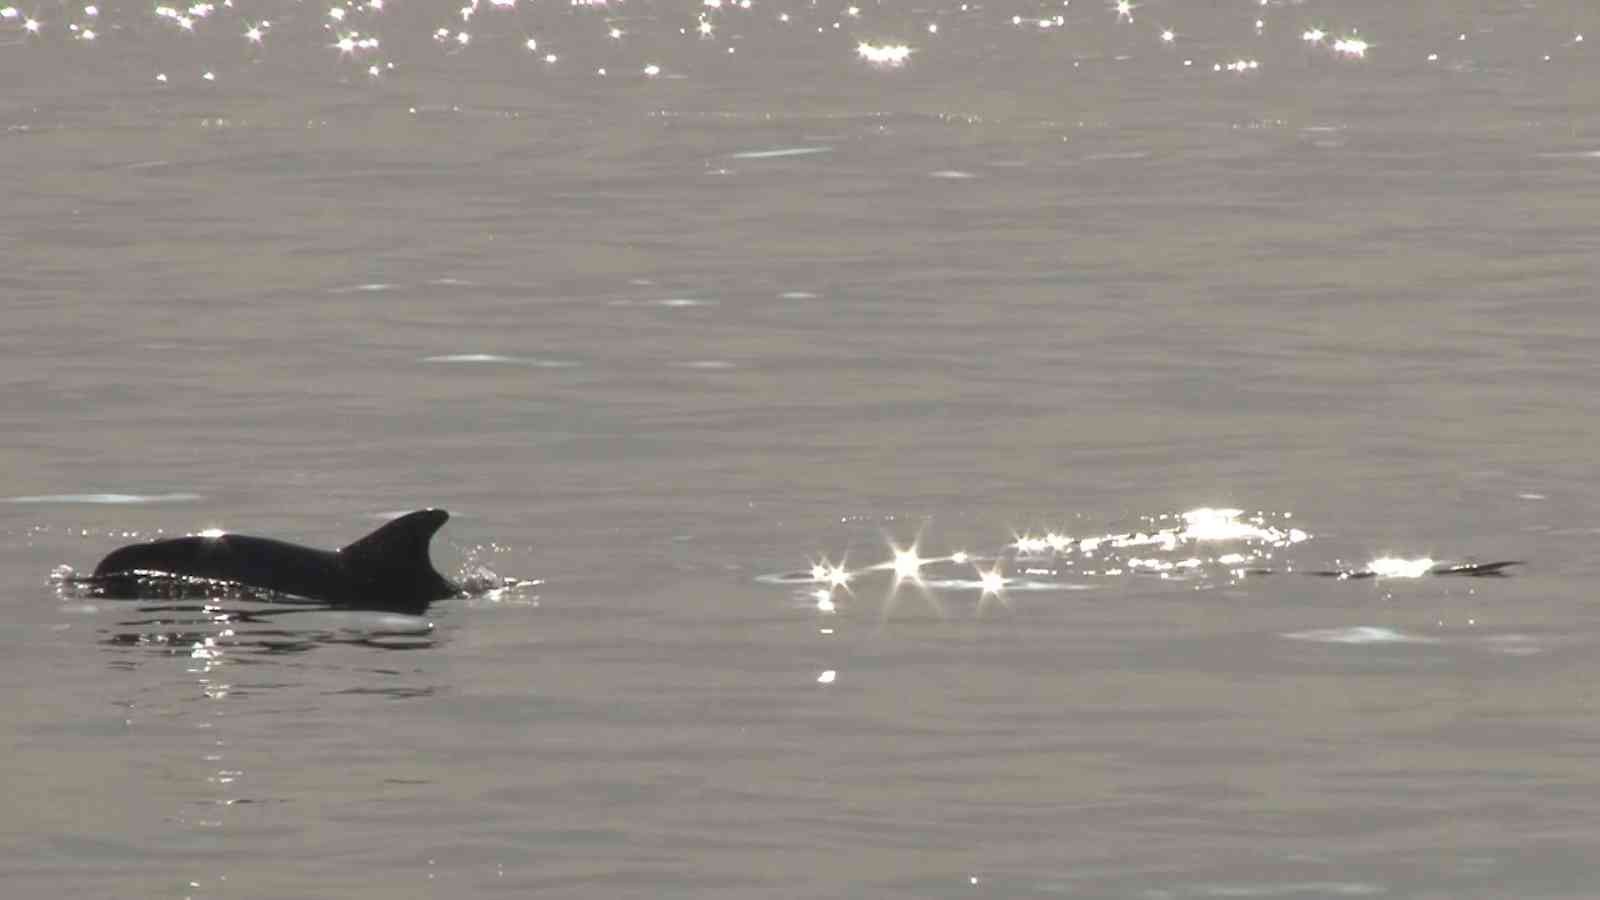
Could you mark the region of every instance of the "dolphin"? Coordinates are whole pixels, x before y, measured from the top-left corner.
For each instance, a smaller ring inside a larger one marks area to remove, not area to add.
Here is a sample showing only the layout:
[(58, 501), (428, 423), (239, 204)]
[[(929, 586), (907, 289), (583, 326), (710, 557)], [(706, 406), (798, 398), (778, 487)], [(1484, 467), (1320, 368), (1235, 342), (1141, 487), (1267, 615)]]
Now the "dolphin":
[[(1504, 577), (1510, 574), (1506, 571), (1507, 567), (1525, 565), (1521, 560), (1508, 560), (1484, 563), (1470, 562), (1443, 562), (1434, 564), (1420, 574), (1432, 576), (1490, 577), (1495, 578)], [(1359, 570), (1317, 570), (1304, 572), (1307, 576), (1336, 578), (1342, 580), (1371, 579), (1381, 577), (1381, 573), (1368, 568)]]
[(435, 571), (429, 556), (429, 541), (450, 516), (444, 509), (423, 509), (403, 515), (337, 551), (323, 551), (268, 538), (231, 534), (179, 538), (125, 546), (110, 553), (98, 565), (91, 580), (117, 595), (138, 596), (141, 580), (163, 577), (222, 581), (318, 601), (334, 607), (422, 615), (431, 603), (460, 593), (462, 589)]

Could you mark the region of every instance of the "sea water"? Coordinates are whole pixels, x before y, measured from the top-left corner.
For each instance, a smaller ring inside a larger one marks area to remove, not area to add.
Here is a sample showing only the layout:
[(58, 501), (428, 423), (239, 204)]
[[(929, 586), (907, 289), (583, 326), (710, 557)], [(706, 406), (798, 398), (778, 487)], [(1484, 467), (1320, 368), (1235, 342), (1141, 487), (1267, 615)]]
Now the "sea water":
[[(1600, 16), (1584, 2), (935, 2), (232, 2), (157, 6), (0, 3), (0, 599), (0, 741), (7, 749), (0, 859), (9, 894), (66, 897), (1592, 897), (1600, 827), (1597, 503)], [(487, 587), (414, 621), (235, 601), (116, 601), (63, 590), (56, 567), (82, 572), (123, 543), (222, 528), (334, 548), (422, 505), (453, 513), (432, 551), (440, 570)], [(1403, 577), (1434, 561), (1525, 560), (1501, 578)], [(1409, 564), (1372, 579), (1309, 578), (1387, 559)]]

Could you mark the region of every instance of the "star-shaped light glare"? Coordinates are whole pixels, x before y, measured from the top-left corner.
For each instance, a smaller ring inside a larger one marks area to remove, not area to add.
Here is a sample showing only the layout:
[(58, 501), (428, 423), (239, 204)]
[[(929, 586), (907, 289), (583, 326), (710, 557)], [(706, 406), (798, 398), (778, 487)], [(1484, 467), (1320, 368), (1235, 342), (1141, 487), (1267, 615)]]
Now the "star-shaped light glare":
[(854, 575), (842, 564), (834, 564), (825, 557), (819, 561), (811, 564), (809, 571), (810, 578), (814, 582), (827, 584), (830, 589), (834, 588), (847, 587)]
[(916, 546), (912, 545), (911, 547), (903, 550), (897, 547), (892, 548), (893, 552), (892, 568), (897, 581), (902, 581), (907, 579), (920, 581), (920, 570), (924, 561), (919, 557)]
[(999, 595), (1005, 586), (1005, 579), (997, 564), (995, 567), (986, 571), (982, 570), (978, 572), (983, 596)]
[(1047, 540), (1029, 535), (1017, 535), (1011, 546), (1020, 554), (1040, 554), (1050, 546)]

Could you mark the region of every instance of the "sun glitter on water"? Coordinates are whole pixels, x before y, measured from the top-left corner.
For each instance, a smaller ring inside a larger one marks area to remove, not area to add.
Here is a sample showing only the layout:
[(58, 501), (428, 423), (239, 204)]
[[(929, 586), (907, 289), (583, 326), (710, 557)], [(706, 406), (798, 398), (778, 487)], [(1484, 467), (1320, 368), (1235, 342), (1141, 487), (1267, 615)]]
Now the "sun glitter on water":
[(1501, 575), (1510, 563), (1447, 563), (1425, 556), (1410, 558), (1382, 554), (1359, 566), (1304, 570), (1287, 557), (1290, 550), (1313, 539), (1309, 532), (1293, 524), (1293, 513), (1250, 513), (1234, 508), (1200, 507), (1183, 512), (1141, 517), (1146, 527), (1129, 531), (1072, 536), (1060, 530), (1014, 533), (1011, 541), (992, 552), (955, 551), (943, 556), (923, 556), (921, 537), (904, 547), (888, 539), (886, 560), (856, 569), (820, 556), (803, 572), (762, 576), (760, 582), (803, 586), (808, 604), (823, 614), (838, 612), (838, 590), (855, 592), (855, 586), (877, 572), (887, 575), (883, 605), (885, 619), (894, 608), (902, 586), (921, 592), (940, 616), (945, 614), (934, 595), (943, 592), (973, 592), (980, 615), (991, 599), (1009, 607), (1008, 597), (1019, 593), (1092, 590), (1109, 577), (1140, 575), (1203, 586), (1235, 583), (1248, 577), (1293, 573), (1350, 580), (1373, 579), (1411, 579), (1439, 575)]
[[(991, 45), (994, 28), (1009, 25), (1064, 44), (1053, 57), (1072, 60), (1072, 68), (1097, 64), (1092, 42), (1108, 40), (1111, 31), (1138, 36), (1130, 46), (1168, 49), (1186, 35), (1177, 22), (1147, 22), (1143, 4), (1129, 0), (1102, 0), (1104, 6), (1052, 2), (1028, 11), (961, 2), (905, 9), (892, 4), (819, 5), (780, 0), (695, 0), (651, 8), (649, 15), (624, 15), (625, 0), (570, 0), (563, 4), (536, 4), (512, 0), (472, 0), (434, 6), (388, 3), (384, 0), (338, 0), (309, 8), (296, 0), (222, 1), (107, 8), (63, 4), (47, 10), (0, 4), (0, 40), (16, 35), (18, 45), (46, 46), (53, 35), (61, 35), (94, 52), (115, 53), (118, 46), (144, 46), (157, 31), (193, 43), (196, 53), (217, 55), (204, 44), (236, 48), (232, 66), (224, 55), (211, 68), (138, 73), (163, 85), (203, 78), (216, 84), (259, 82), (266, 64), (311, 40), (335, 50), (336, 78), (359, 72), (387, 75), (408, 64), (441, 61), (467, 54), (523, 53), (544, 64), (523, 70), (526, 77), (608, 77), (618, 85), (700, 78), (708, 49), (754, 67), (768, 63), (771, 53), (742, 50), (777, 38), (790, 45), (815, 40), (815, 52), (842, 62), (847, 56), (878, 70), (901, 69), (923, 54), (945, 61), (961, 48)], [(1285, 3), (1236, 9), (1238, 24), (1263, 41), (1304, 42), (1345, 61), (1364, 61), (1375, 43), (1343, 22), (1283, 21)], [(1209, 66), (1213, 72), (1248, 75), (1262, 66), (1260, 59), (1217, 44), (1211, 59), (1156, 56), (1156, 64), (1175, 77), (1189, 78)], [(396, 58), (430, 42), (437, 57), (425, 60)], [(1133, 58), (1138, 51), (1105, 55), (1109, 65)], [(1583, 36), (1579, 32), (1560, 49), (1581, 50)], [(919, 47), (905, 41), (912, 33), (925, 35)], [(1164, 18), (1182, 13), (1182, 7), (1168, 4)], [(641, 73), (639, 80), (615, 78), (620, 73)], [(554, 65), (569, 58), (581, 63), (576, 67)], [(171, 66), (172, 54), (155, 55)], [(661, 41), (668, 34), (682, 42)]]
[(900, 66), (906, 63), (913, 51), (909, 46), (902, 44), (875, 44), (863, 41), (857, 45), (857, 54), (863, 59), (870, 63), (883, 66)]

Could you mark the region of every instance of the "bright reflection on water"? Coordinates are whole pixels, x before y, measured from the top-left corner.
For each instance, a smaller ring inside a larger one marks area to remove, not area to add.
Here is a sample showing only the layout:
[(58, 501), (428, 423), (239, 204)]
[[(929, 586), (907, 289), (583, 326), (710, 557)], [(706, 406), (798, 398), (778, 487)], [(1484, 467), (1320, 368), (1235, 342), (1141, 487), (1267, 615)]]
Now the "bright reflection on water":
[(18, 504), (104, 504), (108, 505), (133, 504), (182, 503), (197, 501), (203, 499), (202, 495), (194, 493), (179, 492), (175, 493), (147, 495), (115, 493), (38, 495), (28, 495), (3, 498), (3, 502)]
[(875, 64), (890, 66), (896, 66), (903, 65), (910, 57), (912, 49), (905, 44), (885, 45), (877, 45), (862, 41), (857, 47), (857, 53), (862, 59)]
[[(714, 57), (740, 59), (739, 48), (770, 40), (814, 44), (818, 54), (866, 72), (948, 64), (952, 53), (1000, 28), (1031, 32), (1043, 40), (1057, 40), (1077, 56), (1086, 40), (1116, 40), (1131, 52), (1115, 57), (1124, 61), (1141, 49), (1168, 51), (1158, 58), (1174, 72), (1254, 72), (1263, 67), (1259, 58), (1238, 53), (1293, 41), (1340, 60), (1361, 61), (1378, 46), (1353, 26), (1330, 20), (1308, 25), (1294, 4), (1239, 4), (1230, 22), (1213, 23), (1228, 40), (1200, 39), (1197, 27), (1178, 29), (1131, 2), (1050, 5), (1021, 12), (1010, 4), (991, 6), (957, 2), (907, 9), (891, 5), (822, 5), (804, 2), (685, 2), (651, 6), (649, 18), (640, 18), (637, 5), (601, 0), (577, 0), (561, 5), (473, 0), (461, 4), (395, 5), (375, 0), (334, 2), (314, 16), (303, 3), (268, 0), (262, 3), (131, 6), (102, 10), (96, 6), (66, 7), (47, 17), (11, 4), (0, 9), (0, 39), (10, 33), (36, 45), (67, 40), (105, 52), (154, 40), (185, 43), (232, 62), (220, 71), (191, 69), (180, 75), (152, 68), (139, 77), (161, 83), (257, 78), (250, 65), (314, 49), (344, 74), (372, 82), (465, 54), (520, 55), (547, 71), (564, 67), (573, 76), (601, 78), (623, 74), (633, 78), (688, 77)], [(1193, 44), (1191, 55), (1172, 52)], [(747, 64), (762, 66), (759, 53)], [(676, 58), (660, 59), (663, 49)]]
[(1367, 571), (1378, 577), (1393, 578), (1417, 578), (1427, 574), (1435, 567), (1435, 561), (1427, 557), (1411, 559), (1384, 557), (1372, 561), (1365, 567)]
[(1204, 585), (1235, 583), (1247, 577), (1297, 573), (1342, 579), (1413, 579), (1431, 575), (1499, 575), (1516, 563), (1448, 563), (1426, 557), (1408, 558), (1381, 556), (1358, 566), (1314, 567), (1291, 556), (1288, 551), (1313, 540), (1311, 533), (1291, 524), (1293, 513), (1246, 512), (1239, 509), (1206, 507), (1144, 517), (1144, 529), (1074, 537), (1055, 530), (1020, 533), (1003, 547), (982, 552), (958, 550), (942, 556), (922, 557), (919, 540), (905, 547), (888, 541), (886, 560), (854, 569), (822, 555), (804, 571), (763, 575), (756, 580), (766, 584), (798, 585), (818, 612), (832, 613), (838, 610), (837, 590), (854, 593), (852, 586), (876, 572), (890, 575), (883, 607), (886, 615), (894, 608), (899, 589), (904, 585), (922, 590), (935, 610), (942, 613), (933, 591), (977, 592), (979, 613), (991, 598), (1006, 604), (1007, 593), (1088, 590), (1110, 578), (1143, 575)]

